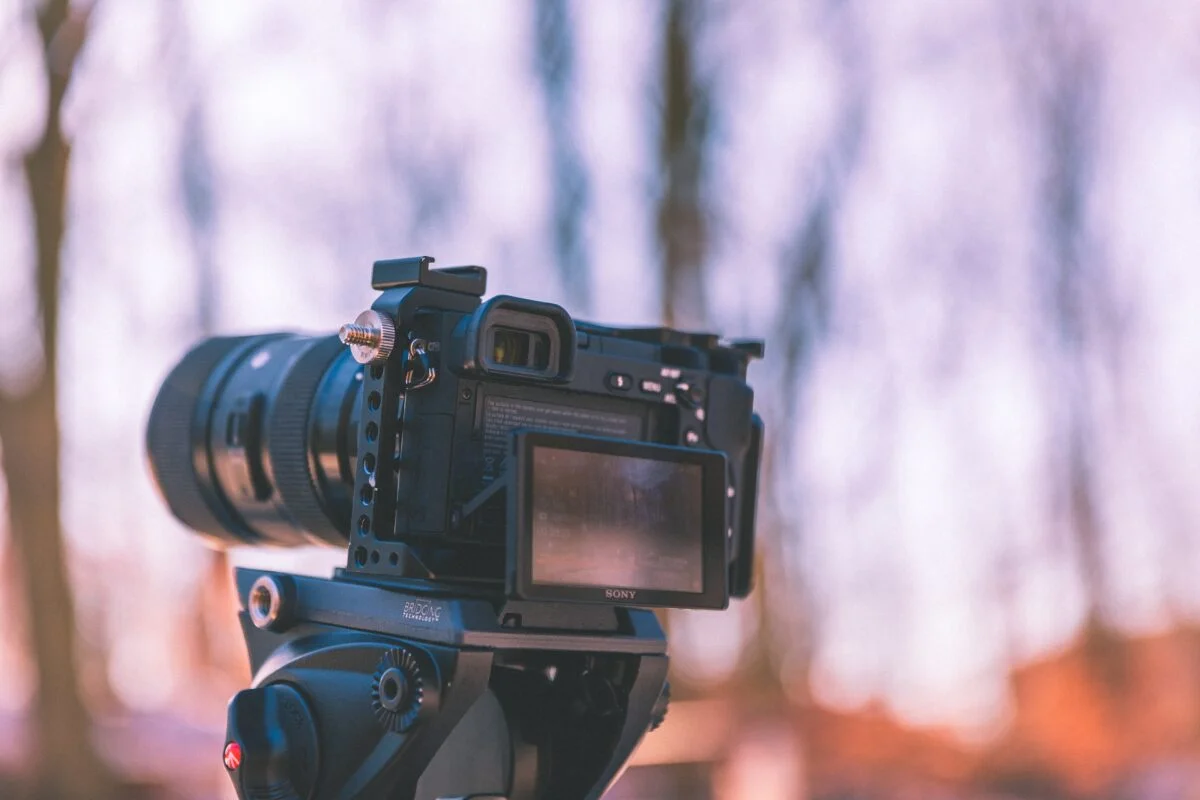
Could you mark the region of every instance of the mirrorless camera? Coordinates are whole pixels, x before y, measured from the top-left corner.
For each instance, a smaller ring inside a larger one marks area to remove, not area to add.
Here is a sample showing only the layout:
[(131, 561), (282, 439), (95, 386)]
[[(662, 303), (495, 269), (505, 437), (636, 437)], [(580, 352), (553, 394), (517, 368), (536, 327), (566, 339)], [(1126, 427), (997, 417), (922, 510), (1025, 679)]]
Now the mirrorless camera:
[(521, 599), (720, 609), (749, 591), (752, 572), (756, 483), (763, 432), (746, 378), (748, 361), (762, 354), (761, 342), (722, 343), (716, 336), (656, 328), (613, 328), (575, 321), (560, 306), (502, 295), (481, 303), (487, 276), (482, 267), (430, 268), (431, 257), (376, 262), (371, 285), (381, 293), (371, 309), (333, 338), (277, 334), (207, 340), (190, 352), (167, 378), (150, 417), (148, 443), (154, 474), (172, 511), (189, 526), (225, 543), (294, 545), (318, 542), (349, 546), (345, 578), (446, 591), (495, 594)]

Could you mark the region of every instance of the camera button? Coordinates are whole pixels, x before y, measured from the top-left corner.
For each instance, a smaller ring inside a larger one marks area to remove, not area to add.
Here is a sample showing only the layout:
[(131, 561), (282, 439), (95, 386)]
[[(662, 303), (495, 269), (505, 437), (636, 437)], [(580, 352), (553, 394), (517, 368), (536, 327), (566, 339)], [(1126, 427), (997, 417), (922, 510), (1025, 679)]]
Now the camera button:
[(630, 390), (633, 384), (633, 380), (631, 376), (627, 374), (613, 372), (608, 374), (606, 382), (610, 389), (620, 391), (626, 391)]
[(662, 392), (662, 384), (658, 381), (646, 379), (640, 382), (640, 390), (644, 393), (649, 394), (660, 395)]
[(685, 432), (685, 442), (690, 446), (698, 446), (701, 442), (701, 436), (697, 431), (690, 429)]

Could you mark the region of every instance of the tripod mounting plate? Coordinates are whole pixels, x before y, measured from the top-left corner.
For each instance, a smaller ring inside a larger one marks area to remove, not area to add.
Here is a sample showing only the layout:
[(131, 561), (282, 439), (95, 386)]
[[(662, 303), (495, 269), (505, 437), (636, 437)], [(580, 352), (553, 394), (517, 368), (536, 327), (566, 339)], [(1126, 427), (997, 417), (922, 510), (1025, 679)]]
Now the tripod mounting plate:
[[(667, 641), (653, 613), (643, 609), (556, 604), (477, 599), (396, 590), (344, 579), (325, 579), (238, 568), (236, 574), (239, 602), (244, 616), (250, 607), (251, 590), (261, 577), (270, 577), (286, 590), (280, 593), (285, 604), (277, 616), (293, 620), (405, 637), (435, 644), (501, 650), (507, 649), (623, 653), (646, 655), (666, 655)], [(614, 619), (613, 630), (596, 630), (587, 624), (599, 612)], [(251, 647), (251, 659), (256, 671), (259, 664)]]

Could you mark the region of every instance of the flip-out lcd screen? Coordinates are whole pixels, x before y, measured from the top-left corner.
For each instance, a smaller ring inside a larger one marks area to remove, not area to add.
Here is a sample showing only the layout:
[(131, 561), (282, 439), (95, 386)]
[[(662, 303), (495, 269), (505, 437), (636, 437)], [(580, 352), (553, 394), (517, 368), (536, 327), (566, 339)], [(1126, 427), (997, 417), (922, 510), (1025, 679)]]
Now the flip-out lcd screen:
[(532, 488), (532, 576), (535, 583), (638, 589), (654, 589), (695, 593), (703, 591), (702, 546), (702, 470), (701, 465), (537, 446), (533, 451)]
[(510, 594), (527, 599), (605, 601), (624, 604), (708, 608), (723, 608), (728, 602), (727, 522), (725, 457), (718, 452), (608, 438), (526, 430), (515, 435), (510, 490)]

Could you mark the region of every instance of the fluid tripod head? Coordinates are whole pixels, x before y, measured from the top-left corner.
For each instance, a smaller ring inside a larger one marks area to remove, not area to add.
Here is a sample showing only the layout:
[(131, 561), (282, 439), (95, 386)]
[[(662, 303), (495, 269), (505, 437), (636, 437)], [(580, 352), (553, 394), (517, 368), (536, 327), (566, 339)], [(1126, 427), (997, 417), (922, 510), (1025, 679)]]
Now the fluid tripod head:
[(225, 763), (242, 798), (555, 798), (600, 797), (647, 728), (665, 712), (666, 642), (649, 606), (720, 608), (751, 590), (756, 485), (763, 433), (745, 373), (763, 345), (665, 329), (610, 328), (575, 321), (559, 306), (507, 296), (482, 301), (487, 275), (480, 266), (435, 270), (427, 257), (376, 262), (372, 282), (379, 298), (337, 337), (313, 338), (282, 334), (207, 340), (192, 350), (168, 376), (150, 415), (147, 443), (155, 479), (175, 516), (216, 542), (288, 545), (322, 542), (347, 546), (347, 565), (328, 580), (240, 570), (241, 619), (255, 675), (254, 686), (231, 701)]

